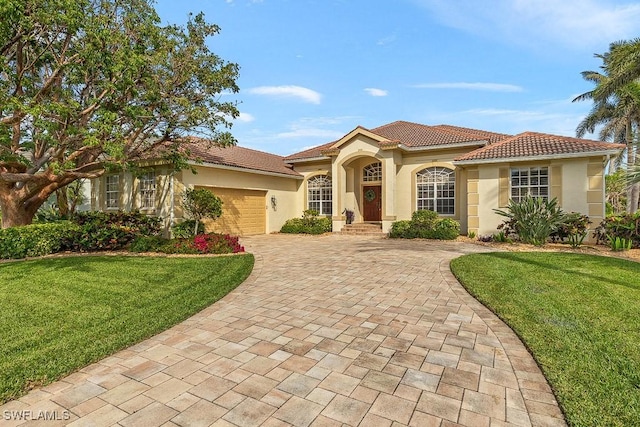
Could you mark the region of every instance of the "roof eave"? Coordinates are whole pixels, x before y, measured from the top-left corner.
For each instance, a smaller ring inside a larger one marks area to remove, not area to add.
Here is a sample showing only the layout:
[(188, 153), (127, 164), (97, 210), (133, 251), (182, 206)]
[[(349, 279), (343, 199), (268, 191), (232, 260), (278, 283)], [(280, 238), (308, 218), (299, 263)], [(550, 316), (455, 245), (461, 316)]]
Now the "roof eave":
[(245, 167), (233, 166), (207, 162), (198, 162), (190, 160), (187, 164), (194, 166), (204, 166), (214, 168), (227, 170), (244, 172), (253, 173), (261, 175), (281, 177), (294, 179), (298, 179), (302, 180), (304, 176), (297, 174), (297, 175), (274, 172), (266, 171)]
[(298, 163), (316, 161), (322, 161), (331, 160), (331, 158), (326, 156), (317, 156), (315, 157), (304, 158), (294, 159), (286, 159), (285, 157), (284, 162), (287, 163)]
[(603, 150), (601, 151), (584, 152), (574, 153), (567, 153), (535, 156), (513, 157), (485, 159), (469, 160), (454, 160), (452, 164), (461, 166), (468, 165), (500, 163), (520, 162), (563, 159), (570, 158), (599, 157), (597, 156), (615, 156), (619, 155), (621, 150)]

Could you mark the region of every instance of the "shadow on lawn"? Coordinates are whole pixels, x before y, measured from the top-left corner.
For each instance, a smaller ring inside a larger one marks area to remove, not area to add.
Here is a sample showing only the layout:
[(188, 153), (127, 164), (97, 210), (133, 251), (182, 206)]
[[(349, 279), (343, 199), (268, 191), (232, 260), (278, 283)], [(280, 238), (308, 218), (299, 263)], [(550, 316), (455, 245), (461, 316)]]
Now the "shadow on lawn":
[[(640, 263), (635, 262), (622, 259), (586, 254), (578, 254), (551, 252), (537, 252), (548, 257), (554, 256), (554, 261), (549, 263), (538, 260), (534, 261), (528, 255), (536, 252), (492, 252), (479, 254), (484, 257), (497, 258), (510, 261), (515, 261), (531, 265), (535, 267), (572, 274), (578, 273), (588, 278), (598, 281), (602, 281), (636, 290), (640, 290), (640, 283), (624, 281), (617, 279), (622, 275), (616, 271), (611, 271), (612, 264), (618, 269), (636, 276), (640, 275)], [(605, 275), (601, 275), (585, 272), (585, 263), (587, 263), (590, 271), (597, 270), (610, 273)], [(570, 259), (566, 262), (567, 268), (561, 267), (557, 261), (558, 257)]]

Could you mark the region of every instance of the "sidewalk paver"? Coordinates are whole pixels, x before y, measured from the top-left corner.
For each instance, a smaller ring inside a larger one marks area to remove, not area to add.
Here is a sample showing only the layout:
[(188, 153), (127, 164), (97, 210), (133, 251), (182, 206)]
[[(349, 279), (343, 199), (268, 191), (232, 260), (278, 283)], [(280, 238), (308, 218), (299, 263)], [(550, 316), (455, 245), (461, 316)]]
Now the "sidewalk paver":
[(482, 247), (456, 242), (388, 240), (369, 236), (303, 236), (271, 235), (243, 238), (243, 243), (256, 257), (255, 269), (247, 281), (212, 306), (171, 329), (87, 367), (62, 380), (0, 407), (10, 426), (33, 424), (34, 420), (7, 420), (6, 414), (36, 414), (40, 411), (54, 411), (59, 418), (50, 425), (115, 425), (326, 426), (451, 426), (566, 426), (565, 421), (546, 380), (518, 337), (501, 321), (466, 292), (448, 269), (450, 260), (463, 254), (487, 250)]

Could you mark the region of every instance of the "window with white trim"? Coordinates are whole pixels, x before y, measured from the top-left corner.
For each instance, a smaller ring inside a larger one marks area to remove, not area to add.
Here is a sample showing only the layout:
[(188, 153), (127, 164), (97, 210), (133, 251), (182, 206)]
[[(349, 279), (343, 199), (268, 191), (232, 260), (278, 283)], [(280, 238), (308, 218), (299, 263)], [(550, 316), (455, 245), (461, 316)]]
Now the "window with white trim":
[(119, 175), (108, 175), (105, 179), (105, 201), (107, 209), (119, 209), (119, 204), (120, 190)]
[(455, 212), (455, 173), (453, 169), (442, 167), (430, 167), (419, 171), (416, 176), (417, 194), (417, 210), (431, 210), (443, 215), (453, 215)]
[(382, 181), (382, 169), (381, 162), (376, 162), (378, 163), (373, 163), (368, 165), (363, 168), (363, 181), (367, 182), (378, 181)]
[(513, 201), (518, 202), (522, 201), (525, 197), (529, 195), (535, 198), (542, 198), (547, 201), (549, 197), (549, 173), (547, 167), (530, 167), (526, 168), (511, 168), (510, 175), (511, 192), (510, 196)]
[(308, 197), (308, 209), (310, 209), (318, 211), (320, 215), (332, 215), (332, 184), (331, 177), (327, 175), (318, 175), (311, 178), (307, 181)]
[(155, 172), (151, 171), (140, 176), (139, 179), (140, 208), (143, 209), (154, 209), (156, 206), (156, 181)]

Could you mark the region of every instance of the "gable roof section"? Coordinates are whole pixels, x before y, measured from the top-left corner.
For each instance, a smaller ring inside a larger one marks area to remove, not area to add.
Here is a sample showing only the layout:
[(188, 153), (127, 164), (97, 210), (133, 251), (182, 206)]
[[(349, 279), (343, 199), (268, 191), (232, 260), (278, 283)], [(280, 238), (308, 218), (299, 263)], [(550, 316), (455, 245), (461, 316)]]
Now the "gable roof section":
[(493, 132), (474, 129), (463, 127), (442, 124), (433, 126), (433, 127), (438, 129), (447, 130), (451, 132), (460, 132), (474, 135), (477, 137), (488, 140), (489, 144), (492, 144), (499, 141), (512, 137), (512, 135)]
[(490, 163), (511, 161), (534, 160), (549, 158), (586, 157), (593, 155), (617, 155), (625, 146), (621, 144), (616, 144), (534, 132), (525, 132), (478, 149), (454, 159), (454, 164)]
[(384, 137), (391, 141), (397, 141), (404, 146), (411, 148), (450, 145), (470, 143), (477, 143), (481, 145), (491, 142), (491, 139), (496, 140), (503, 139), (510, 136), (495, 133), (446, 125), (430, 126), (404, 121), (398, 121), (372, 129), (371, 132)]
[(510, 135), (448, 125), (429, 126), (405, 121), (396, 121), (370, 130), (359, 126), (340, 139), (287, 156), (284, 160), (293, 162), (321, 158), (329, 158), (321, 153), (331, 148), (337, 148), (359, 133), (375, 137), (377, 136), (381, 146), (386, 145), (386, 141), (398, 144), (407, 149), (426, 149), (430, 147), (438, 147), (450, 145), (483, 145), (501, 140), (510, 137)]
[(295, 153), (283, 158), (285, 162), (291, 161), (295, 161), (313, 159), (327, 157), (322, 154), (322, 150), (323, 151), (330, 148), (339, 141), (337, 140), (325, 144), (310, 148), (306, 150), (296, 153)]
[(300, 178), (302, 176), (286, 164), (281, 156), (238, 146), (225, 147), (225, 148), (213, 145), (211, 141), (201, 138), (189, 137), (189, 143), (185, 146), (190, 152), (189, 158), (194, 161), (199, 160), (205, 163), (253, 171), (257, 171)]

